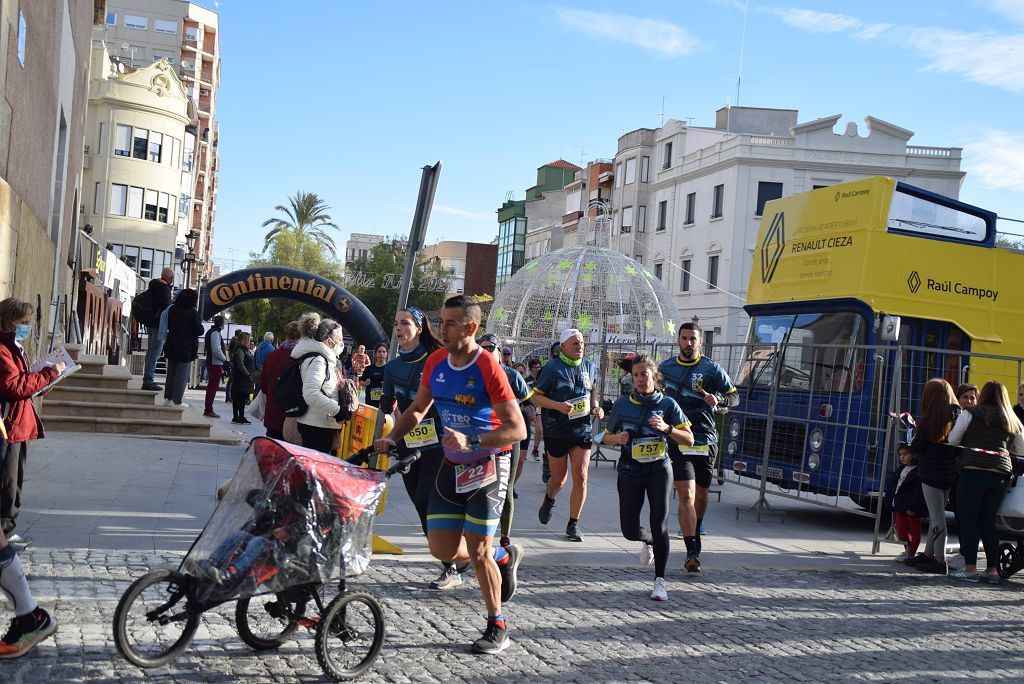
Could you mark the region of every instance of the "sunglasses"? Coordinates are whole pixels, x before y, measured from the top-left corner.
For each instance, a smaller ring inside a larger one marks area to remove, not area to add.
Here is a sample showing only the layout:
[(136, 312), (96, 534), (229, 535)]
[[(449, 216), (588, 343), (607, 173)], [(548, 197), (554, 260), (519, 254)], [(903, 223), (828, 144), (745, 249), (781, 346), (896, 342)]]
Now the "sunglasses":
[(493, 352), (494, 351), (496, 347), (492, 345), (487, 345), (485, 344), (480, 346), (485, 350), (489, 352)]

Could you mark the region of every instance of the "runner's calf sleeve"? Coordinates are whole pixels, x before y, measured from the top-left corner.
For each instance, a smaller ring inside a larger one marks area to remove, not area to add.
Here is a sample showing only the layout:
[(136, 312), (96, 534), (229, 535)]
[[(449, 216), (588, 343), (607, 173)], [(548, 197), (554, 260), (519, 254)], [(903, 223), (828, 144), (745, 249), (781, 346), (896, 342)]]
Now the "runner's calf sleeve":
[(9, 545), (0, 550), (0, 587), (11, 602), (16, 616), (20, 617), (28, 614), (35, 610), (38, 605), (32, 596), (20, 560), (12, 546)]

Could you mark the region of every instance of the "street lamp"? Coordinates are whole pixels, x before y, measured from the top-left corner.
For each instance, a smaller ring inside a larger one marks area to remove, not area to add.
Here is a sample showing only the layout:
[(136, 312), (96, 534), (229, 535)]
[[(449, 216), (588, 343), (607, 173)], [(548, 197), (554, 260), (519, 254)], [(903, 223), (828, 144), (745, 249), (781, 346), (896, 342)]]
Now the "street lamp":
[(183, 257), (181, 265), (184, 276), (184, 284), (186, 288), (191, 286), (191, 276), (192, 264), (197, 261), (196, 248), (196, 244), (200, 235), (199, 231), (192, 229), (186, 235), (186, 251)]

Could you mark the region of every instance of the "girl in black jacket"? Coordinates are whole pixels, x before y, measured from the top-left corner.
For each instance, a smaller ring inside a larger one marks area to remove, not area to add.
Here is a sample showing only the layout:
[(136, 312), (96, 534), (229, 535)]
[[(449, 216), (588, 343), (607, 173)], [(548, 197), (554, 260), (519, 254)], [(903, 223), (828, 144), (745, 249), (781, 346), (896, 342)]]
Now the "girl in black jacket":
[(198, 357), (199, 339), (205, 334), (197, 307), (199, 294), (194, 289), (183, 289), (177, 296), (168, 313), (168, 332), (163, 352), (167, 362), (166, 381), (164, 389), (165, 406), (173, 404), (184, 406), (183, 397), (191, 372), (192, 362)]
[(898, 448), (900, 466), (887, 477), (885, 486), (886, 500), (892, 510), (897, 536), (903, 543), (905, 551), (895, 558), (896, 562), (906, 562), (915, 558), (921, 539), (921, 518), (927, 509), (921, 487), (920, 475), (917, 471), (917, 460), (907, 443), (901, 443)]

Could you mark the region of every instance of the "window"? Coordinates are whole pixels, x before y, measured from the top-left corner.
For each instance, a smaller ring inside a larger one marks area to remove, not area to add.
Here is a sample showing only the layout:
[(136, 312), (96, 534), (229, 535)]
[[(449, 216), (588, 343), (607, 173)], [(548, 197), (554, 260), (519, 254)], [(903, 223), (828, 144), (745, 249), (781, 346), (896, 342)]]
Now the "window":
[(149, 131), (146, 129), (134, 128), (133, 153), (133, 158), (144, 160), (147, 158)]
[(703, 338), (702, 351), (709, 355), (712, 353), (712, 349), (714, 342), (714, 337), (715, 333), (714, 330), (705, 330), (703, 333)]
[(783, 183), (777, 182), (768, 182), (762, 181), (758, 183), (757, 201), (755, 216), (762, 216), (766, 202), (781, 198), (783, 194)]
[(158, 199), (159, 194), (156, 190), (146, 189), (145, 194), (143, 219), (157, 221)]
[(141, 30), (148, 30), (148, 18), (134, 15), (125, 15), (124, 20), (124, 27)]
[(633, 221), (633, 206), (623, 207), (622, 213), (621, 226), (621, 233), (629, 233), (632, 231)]
[(18, 26), (17, 49), (17, 56), (20, 64), (23, 68), (25, 66), (27, 33), (27, 24), (23, 12), (19, 10)]
[(171, 203), (171, 198), (169, 194), (161, 192), (160, 195), (160, 202), (158, 208), (157, 220), (163, 223), (169, 223), (169, 214)]
[(829, 185), (817, 184), (812, 185), (812, 190), (820, 189), (823, 188), (830, 187)]
[(657, 279), (661, 281), (663, 277), (663, 263), (658, 263), (654, 265), (654, 274)]
[(718, 278), (719, 256), (717, 255), (713, 255), (709, 257), (708, 264), (708, 281), (707, 285), (708, 289), (717, 289)]
[(127, 216), (134, 218), (142, 218), (142, 211), (144, 192), (144, 188), (134, 187), (130, 187), (129, 191), (126, 217)]
[(115, 131), (115, 147), (114, 152), (115, 156), (131, 157), (131, 127), (125, 125), (117, 124)]
[(683, 259), (681, 262), (681, 292), (690, 292), (690, 287), (691, 259)]
[(177, 167), (180, 156), (180, 140), (176, 138), (171, 138), (172, 148), (170, 162), (171, 167)]
[(179, 197), (179, 204), (178, 208), (179, 216), (183, 218), (187, 216), (191, 199), (191, 195), (184, 194)]
[(120, 184), (111, 184), (110, 207), (109, 211), (111, 215), (120, 216), (125, 216), (128, 186)]
[(152, 277), (153, 272), (154, 250), (150, 248), (142, 248), (138, 265), (138, 275), (144, 278), (148, 278)]
[(187, 41), (198, 42), (202, 41), (202, 29), (197, 27), (187, 27), (185, 30), (185, 37)]
[(103, 152), (104, 127), (104, 123), (100, 122), (98, 128), (98, 132), (97, 143), (94, 152), (97, 154), (102, 154)]
[(123, 262), (134, 270), (137, 266), (139, 253), (139, 246), (124, 245), (123, 253), (120, 258)]
[(667, 169), (671, 167), (672, 161), (672, 142), (666, 142), (663, 148), (663, 161), (662, 168)]
[(622, 164), (620, 163), (615, 166), (615, 187), (619, 189), (622, 185)]
[(157, 62), (162, 59), (166, 59), (169, 65), (175, 65), (175, 57), (173, 53), (169, 51), (154, 49), (152, 58), (153, 62)]
[(649, 179), (649, 168), (650, 156), (643, 156), (641, 160), (640, 183), (647, 183)]
[(643, 261), (643, 256), (638, 254), (634, 256), (634, 259), (637, 263), (642, 265)]
[(149, 138), (149, 161), (160, 163), (163, 143), (163, 137), (162, 133), (152, 132)]
[(657, 231), (663, 231), (666, 229), (667, 221), (667, 200), (659, 201), (658, 208), (658, 222), (656, 228)]
[(687, 195), (686, 202), (686, 215), (684, 225), (692, 225), (695, 221), (695, 214), (696, 192), (692, 192)]
[(634, 183), (636, 178), (636, 157), (625, 160), (625, 175), (624, 184), (627, 185)]
[(101, 182), (96, 182), (94, 187), (93, 210), (93, 214), (98, 214), (100, 209), (101, 189)]
[(177, 33), (178, 22), (159, 19), (154, 19), (154, 31), (156, 32), (174, 35)]
[(194, 158), (194, 150), (191, 146), (186, 146), (183, 151), (182, 166), (182, 171), (187, 172), (191, 172), (192, 170)]
[(723, 215), (724, 191), (724, 185), (719, 184), (714, 187), (713, 196), (713, 208), (711, 218), (721, 218)]
[(117, 22), (117, 12), (107, 12), (105, 21), (106, 25), (116, 26)]
[(637, 227), (637, 232), (641, 233), (645, 232), (646, 224), (646, 205), (642, 205), (638, 207), (638, 213), (636, 225)]

